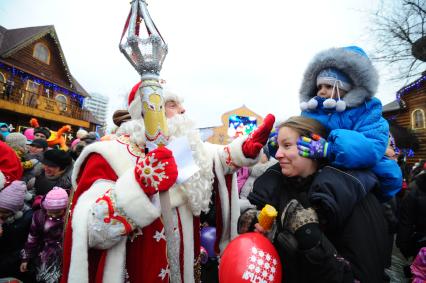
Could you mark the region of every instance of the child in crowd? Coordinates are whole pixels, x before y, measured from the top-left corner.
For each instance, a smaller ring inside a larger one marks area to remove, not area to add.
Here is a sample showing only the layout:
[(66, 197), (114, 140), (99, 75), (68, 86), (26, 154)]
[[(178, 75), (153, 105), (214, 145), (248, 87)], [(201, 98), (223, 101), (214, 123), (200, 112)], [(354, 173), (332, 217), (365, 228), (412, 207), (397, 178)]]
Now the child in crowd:
[(55, 186), (46, 196), (42, 203), (42, 207), (34, 212), (30, 229), (27, 241), (21, 255), (22, 261), (20, 268), (21, 272), (27, 272), (29, 263), (33, 264), (36, 272), (36, 278), (37, 282), (46, 282), (51, 283), (58, 282), (61, 275), (62, 257), (62, 247), (64, 218), (65, 212), (68, 202), (68, 195), (64, 189)]
[(25, 282), (31, 282), (29, 274), (23, 274), (19, 272), (20, 258), (20, 252), (25, 244), (31, 222), (32, 214), (32, 210), (24, 204), (24, 199), (26, 192), (26, 184), (22, 181), (13, 181), (10, 185), (0, 191), (0, 278), (11, 277), (19, 278)]
[(18, 157), (21, 161), (22, 166), (25, 171), (33, 169), (40, 162), (38, 159), (34, 158), (28, 160), (26, 159), (26, 155), (28, 151), (27, 145), (27, 141), (26, 137), (22, 134), (17, 132), (14, 132), (9, 134), (6, 138), (6, 143), (14, 150)]
[[(381, 201), (389, 200), (401, 189), (402, 177), (401, 171), (396, 162), (386, 157), (385, 152), (388, 144), (389, 128), (387, 121), (381, 116), (382, 108), (380, 100), (374, 97), (378, 84), (378, 74), (365, 52), (361, 48), (354, 46), (340, 48), (331, 48), (316, 55), (305, 72), (300, 93), (302, 116), (314, 118), (324, 125), (329, 132), (327, 140), (315, 135), (301, 138), (298, 143), (299, 154), (305, 157), (314, 158), (327, 158), (333, 166), (346, 169), (352, 169), (371, 168), (380, 181), (380, 192), (376, 194)], [(366, 192), (359, 192), (362, 198)]]

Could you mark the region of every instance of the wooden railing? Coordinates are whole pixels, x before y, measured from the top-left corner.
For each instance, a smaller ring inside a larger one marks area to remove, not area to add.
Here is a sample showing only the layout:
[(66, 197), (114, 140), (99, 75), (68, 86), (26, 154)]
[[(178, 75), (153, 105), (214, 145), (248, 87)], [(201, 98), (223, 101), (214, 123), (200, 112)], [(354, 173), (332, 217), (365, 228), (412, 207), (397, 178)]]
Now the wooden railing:
[[(89, 121), (92, 114), (87, 110), (82, 109), (78, 104), (78, 102), (73, 102), (63, 103), (54, 99), (50, 98), (45, 95), (42, 95), (22, 89), (21, 87), (12, 86), (6, 83), (0, 82), (0, 100), (6, 100), (10, 102), (26, 106), (32, 108), (34, 108), (51, 113), (62, 115), (72, 118), (80, 120)], [(71, 98), (67, 97), (68, 101)]]

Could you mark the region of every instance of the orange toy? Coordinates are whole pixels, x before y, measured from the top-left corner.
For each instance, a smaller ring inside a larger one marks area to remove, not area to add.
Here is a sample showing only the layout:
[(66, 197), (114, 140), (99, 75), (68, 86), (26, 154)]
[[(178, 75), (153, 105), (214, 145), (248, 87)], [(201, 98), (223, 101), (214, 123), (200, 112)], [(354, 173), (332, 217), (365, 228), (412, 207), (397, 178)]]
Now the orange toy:
[(48, 144), (49, 147), (53, 147), (57, 145), (59, 145), (59, 148), (62, 150), (66, 151), (68, 150), (68, 146), (66, 145), (66, 141), (64, 136), (62, 135), (71, 131), (71, 126), (67, 125), (66, 125), (62, 127), (56, 132), (52, 131), (51, 130), (51, 135), (49, 139), (47, 140)]

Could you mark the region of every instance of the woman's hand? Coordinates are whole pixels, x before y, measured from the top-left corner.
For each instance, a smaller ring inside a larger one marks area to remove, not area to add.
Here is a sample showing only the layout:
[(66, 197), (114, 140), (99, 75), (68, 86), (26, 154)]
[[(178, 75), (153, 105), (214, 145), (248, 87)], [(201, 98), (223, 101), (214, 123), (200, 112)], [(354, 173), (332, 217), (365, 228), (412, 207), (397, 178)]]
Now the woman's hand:
[(292, 199), (286, 206), (283, 211), (282, 218), (281, 216), (282, 227), (291, 233), (297, 240), (299, 249), (306, 250), (311, 248), (318, 244), (321, 238), (322, 231), (320, 230), (318, 216), (316, 212), (312, 207), (304, 208), (296, 199)]
[(256, 208), (250, 208), (246, 210), (239, 217), (237, 226), (238, 228), (238, 233), (241, 234), (255, 231), (255, 224), (259, 224), (257, 222), (257, 216), (259, 212)]
[(265, 235), (269, 232), (263, 228), (259, 223), (257, 223), (253, 226), (255, 227), (254, 232), (255, 232)]
[(26, 262), (22, 262), (20, 266), (20, 271), (23, 272), (27, 272), (28, 270), (28, 263)]

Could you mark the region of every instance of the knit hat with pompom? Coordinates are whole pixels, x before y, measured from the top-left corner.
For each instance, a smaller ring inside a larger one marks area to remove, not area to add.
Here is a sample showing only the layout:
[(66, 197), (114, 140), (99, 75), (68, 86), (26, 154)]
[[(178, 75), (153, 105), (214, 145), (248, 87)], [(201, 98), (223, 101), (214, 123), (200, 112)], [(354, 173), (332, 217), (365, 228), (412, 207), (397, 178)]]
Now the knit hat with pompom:
[(68, 203), (68, 195), (66, 191), (62, 188), (58, 187), (54, 187), (53, 189), (48, 192), (43, 202), (43, 207), (47, 210), (55, 210), (64, 209), (67, 207)]

